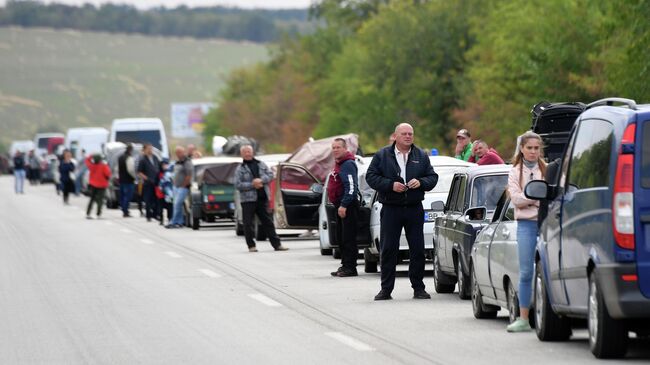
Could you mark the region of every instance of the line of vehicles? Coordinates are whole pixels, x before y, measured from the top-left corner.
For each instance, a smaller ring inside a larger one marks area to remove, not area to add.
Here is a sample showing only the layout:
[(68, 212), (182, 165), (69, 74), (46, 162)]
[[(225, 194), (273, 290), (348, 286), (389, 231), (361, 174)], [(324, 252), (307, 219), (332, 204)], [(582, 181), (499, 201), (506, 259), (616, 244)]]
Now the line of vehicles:
[[(525, 193), (531, 199), (540, 200), (540, 235), (535, 257), (536, 269), (531, 320), (538, 338), (543, 341), (566, 341), (576, 326), (588, 326), (590, 351), (598, 358), (620, 357), (625, 354), (631, 332), (638, 338), (650, 338), (650, 105), (639, 105), (629, 99), (609, 98), (586, 105), (581, 103), (540, 103), (533, 108), (532, 130), (542, 136), (549, 164), (544, 181), (533, 181), (526, 186)], [(478, 319), (495, 318), (500, 310), (508, 310), (510, 322), (519, 317), (517, 238), (517, 224), (506, 188), (510, 164), (481, 166), (444, 156), (430, 156), (431, 162), (439, 176), (437, 188), (426, 194), (423, 203), (426, 254), (433, 267), (434, 286), (437, 293), (456, 293), (462, 299), (471, 299), (473, 315)], [(340, 237), (336, 234), (336, 211), (327, 200), (327, 176), (333, 165), (329, 146), (335, 137), (307, 143), (293, 154), (258, 155), (276, 172), (270, 199), (276, 228), (318, 230), (320, 254), (339, 258)], [(222, 220), (232, 222), (236, 234), (243, 235), (237, 192), (233, 185), (234, 170), (242, 159), (233, 157), (206, 157), (193, 160), (195, 170), (191, 190), (186, 203), (186, 224), (194, 229)], [(357, 156), (361, 199), (357, 242), (363, 253), (365, 273), (376, 272), (379, 259), (381, 206), (374, 191), (365, 184), (365, 176), (371, 157)], [(148, 130), (129, 120), (116, 120), (110, 133), (110, 143), (138, 142), (138, 137), (145, 137), (156, 146), (160, 156), (168, 154), (162, 123), (153, 122)], [(399, 258), (408, 260), (408, 249), (403, 232)], [(348, 145), (357, 148), (356, 135), (345, 135)], [(258, 230), (257, 240), (265, 239), (262, 230)]]

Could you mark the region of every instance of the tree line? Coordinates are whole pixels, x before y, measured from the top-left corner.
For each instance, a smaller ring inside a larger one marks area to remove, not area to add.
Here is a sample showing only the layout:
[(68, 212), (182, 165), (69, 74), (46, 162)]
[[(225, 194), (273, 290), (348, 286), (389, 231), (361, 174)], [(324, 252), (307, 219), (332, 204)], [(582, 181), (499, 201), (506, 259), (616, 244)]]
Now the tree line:
[(460, 128), (469, 128), (473, 137), (485, 140), (507, 158), (513, 153), (516, 136), (531, 127), (531, 107), (541, 101), (590, 101), (609, 96), (627, 97), (642, 102), (650, 102), (650, 62), (644, 52), (650, 48), (650, 5), (647, 0), (461, 0), (454, 1), (434, 0), (324, 0), (310, 8), (310, 13), (322, 26), (312, 33), (282, 39), (267, 63), (237, 70), (230, 75), (218, 101), (219, 105), (208, 117), (206, 140), (215, 134), (243, 134), (258, 138), (269, 150), (294, 149), (311, 136), (317, 138), (347, 132), (359, 133), (365, 150), (373, 150), (386, 144), (395, 125), (403, 120), (415, 126), (417, 144), (449, 153), (453, 152), (455, 132)]
[(147, 35), (174, 36), (202, 38), (221, 38), (241, 41), (264, 42), (276, 41), (285, 34), (292, 35), (308, 31), (314, 26), (308, 22), (308, 9), (264, 10), (250, 10), (217, 6), (213, 7), (191, 8), (181, 6), (171, 9), (162, 7), (148, 10), (139, 10), (133, 6), (125, 5), (105, 4), (98, 7), (91, 4), (80, 6), (73, 6), (55, 3), (45, 4), (35, 1), (22, 1), (10, 0), (0, 11), (0, 26), (44, 27), (74, 29), (85, 31), (99, 31), (117, 33), (131, 33)]

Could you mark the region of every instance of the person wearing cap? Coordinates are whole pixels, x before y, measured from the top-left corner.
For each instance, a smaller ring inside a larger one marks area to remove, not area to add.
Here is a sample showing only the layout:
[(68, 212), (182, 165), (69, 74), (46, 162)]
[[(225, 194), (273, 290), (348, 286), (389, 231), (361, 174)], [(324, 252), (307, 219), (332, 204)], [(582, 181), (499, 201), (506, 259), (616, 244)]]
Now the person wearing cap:
[(489, 147), (485, 141), (481, 140), (475, 140), (473, 143), (473, 153), (468, 162), (476, 163), (479, 165), (504, 164), (503, 159), (498, 155), (497, 151)]
[(106, 189), (108, 186), (111, 173), (109, 166), (103, 162), (101, 155), (96, 154), (94, 155), (90, 155), (86, 158), (85, 163), (89, 171), (89, 183), (90, 199), (87, 207), (86, 216), (87, 219), (92, 219), (91, 214), (93, 203), (96, 202), (97, 206), (97, 218), (99, 219), (101, 216), (103, 201)]
[(126, 148), (125, 152), (118, 158), (118, 176), (120, 195), (120, 205), (125, 218), (130, 217), (129, 206), (135, 191), (135, 180), (136, 176), (134, 159), (132, 155), (133, 145), (129, 143)]
[(455, 158), (463, 160), (467, 162), (472, 155), (473, 145), (470, 139), (471, 135), (467, 129), (462, 129), (457, 132), (456, 139), (457, 143), (455, 149)]

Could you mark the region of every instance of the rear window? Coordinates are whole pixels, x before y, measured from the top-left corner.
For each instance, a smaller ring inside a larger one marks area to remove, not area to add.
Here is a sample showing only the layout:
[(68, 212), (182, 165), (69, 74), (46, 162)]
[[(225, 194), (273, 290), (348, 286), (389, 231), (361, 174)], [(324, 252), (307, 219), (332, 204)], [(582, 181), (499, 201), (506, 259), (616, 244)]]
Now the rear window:
[(38, 144), (37, 148), (44, 149), (45, 149), (49, 146), (48, 145), (49, 138), (48, 138), (43, 137), (38, 139)]
[(115, 140), (119, 142), (125, 143), (136, 143), (140, 144), (149, 143), (158, 150), (162, 151), (161, 135), (159, 130), (144, 130), (142, 131), (120, 131), (116, 132)]
[(506, 188), (508, 175), (492, 175), (490, 176), (482, 176), (475, 179), (472, 187), (471, 202), (470, 208), (471, 207), (485, 206), (488, 211), (493, 211)]
[(641, 162), (642, 166), (641, 171), (641, 182), (643, 188), (650, 188), (650, 121), (643, 122), (643, 130), (642, 139), (643, 137), (642, 146), (642, 155)]

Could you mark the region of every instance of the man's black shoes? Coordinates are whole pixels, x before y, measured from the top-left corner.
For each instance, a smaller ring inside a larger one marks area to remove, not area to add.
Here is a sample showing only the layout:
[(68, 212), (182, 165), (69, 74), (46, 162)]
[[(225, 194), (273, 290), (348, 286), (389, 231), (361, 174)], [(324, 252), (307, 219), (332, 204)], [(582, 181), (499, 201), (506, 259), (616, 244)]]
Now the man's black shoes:
[(431, 297), (424, 289), (420, 289), (415, 291), (414, 292), (413, 298), (416, 299), (431, 299)]
[(382, 289), (374, 298), (375, 301), (384, 300), (391, 300), (392, 298), (391, 293)]
[(335, 272), (331, 272), (331, 275), (335, 277), (351, 277), (358, 276), (358, 272), (355, 270), (345, 269), (341, 267), (336, 271)]

